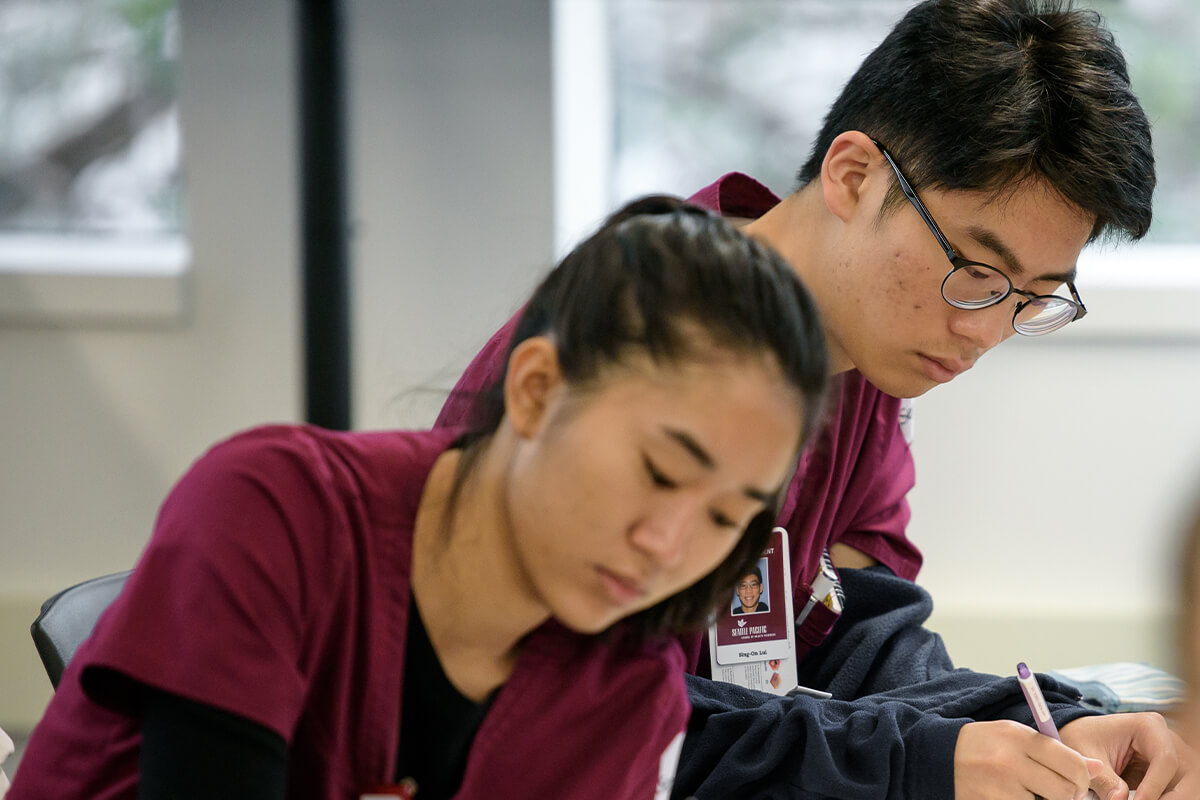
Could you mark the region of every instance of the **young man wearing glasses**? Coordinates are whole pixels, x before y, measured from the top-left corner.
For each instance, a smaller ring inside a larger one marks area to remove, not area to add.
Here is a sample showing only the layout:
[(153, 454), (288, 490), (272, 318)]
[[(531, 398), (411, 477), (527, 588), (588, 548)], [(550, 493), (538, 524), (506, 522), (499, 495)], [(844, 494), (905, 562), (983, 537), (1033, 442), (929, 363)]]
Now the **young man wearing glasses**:
[[(1139, 240), (1149, 228), (1155, 179), (1149, 125), (1131, 89), (1123, 56), (1097, 15), (1047, 0), (931, 0), (913, 8), (861, 65), (830, 110), (794, 193), (781, 200), (750, 177), (733, 172), (696, 194), (692, 200), (729, 217), (745, 218), (747, 231), (778, 249), (805, 281), (820, 305), (838, 381), (828, 427), (802, 458), (778, 519), (790, 533), (795, 608), (804, 608), (825, 551), (840, 570), (846, 602), (843, 617), (809, 614), (797, 632), (800, 684), (831, 692), (835, 699), (774, 698), (689, 676), (693, 713), (674, 792), (703, 800), (760, 791), (771, 797), (1072, 798), (1092, 787), (1103, 800), (1126, 800), (1126, 778), (1141, 800), (1200, 797), (1200, 777), (1185, 764), (1192, 758), (1157, 714), (1094, 716), (1081, 709), (1071, 688), (1048, 680), (1045, 692), (1067, 748), (1035, 731), (1015, 680), (955, 670), (939, 639), (922, 627), (932, 602), (914, 583), (921, 556), (905, 534), (914, 465), (898, 423), (902, 398), (915, 397), (973, 367), (983, 354), (1014, 334), (1045, 335), (1083, 317), (1086, 310), (1074, 283), (1076, 258), (1087, 243), (1104, 236)], [(510, 323), (478, 355), (456, 388), (463, 396), (484, 389), (503, 366)], [(708, 672), (700, 636), (687, 643), (697, 673)], [(438, 422), (452, 425), (461, 417), (462, 403), (452, 396)]]

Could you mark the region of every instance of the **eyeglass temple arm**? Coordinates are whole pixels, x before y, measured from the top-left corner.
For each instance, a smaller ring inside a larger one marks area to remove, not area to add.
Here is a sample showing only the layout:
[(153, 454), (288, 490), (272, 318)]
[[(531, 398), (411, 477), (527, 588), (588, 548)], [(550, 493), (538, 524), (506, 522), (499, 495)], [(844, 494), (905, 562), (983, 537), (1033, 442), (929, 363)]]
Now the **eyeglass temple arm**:
[(910, 201), (922, 218), (939, 243), (948, 259), (953, 262), (957, 259), (958, 255), (938, 226), (886, 148), (879, 142), (872, 139), (893, 170), (898, 180), (901, 190)]
[(1087, 310), (1077, 292), (1073, 281), (1067, 281), (1066, 284), (1073, 300), (1078, 309), (1076, 314), (1072, 319), (1073, 322), (1081, 319), (1087, 314)]

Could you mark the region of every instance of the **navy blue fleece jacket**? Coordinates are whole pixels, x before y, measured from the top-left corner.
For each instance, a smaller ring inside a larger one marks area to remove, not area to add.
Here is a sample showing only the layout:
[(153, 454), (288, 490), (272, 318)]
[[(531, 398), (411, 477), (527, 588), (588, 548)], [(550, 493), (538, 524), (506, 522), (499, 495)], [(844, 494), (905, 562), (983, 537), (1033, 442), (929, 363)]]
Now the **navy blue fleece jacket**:
[[(953, 755), (960, 727), (972, 721), (1010, 719), (1032, 725), (1032, 718), (1015, 677), (1002, 677), (955, 668), (939, 636), (922, 626), (932, 610), (932, 600), (925, 590), (882, 567), (841, 571), (846, 597), (845, 612), (825, 642), (800, 663), (800, 684), (833, 693), (833, 699), (776, 696), (690, 675), (687, 686), (693, 710), (672, 797), (705, 800), (771, 798), (873, 800), (951, 800), (954, 796)], [(1076, 704), (1078, 692), (1044, 675), (1037, 676), (1059, 727), (1091, 712)]]

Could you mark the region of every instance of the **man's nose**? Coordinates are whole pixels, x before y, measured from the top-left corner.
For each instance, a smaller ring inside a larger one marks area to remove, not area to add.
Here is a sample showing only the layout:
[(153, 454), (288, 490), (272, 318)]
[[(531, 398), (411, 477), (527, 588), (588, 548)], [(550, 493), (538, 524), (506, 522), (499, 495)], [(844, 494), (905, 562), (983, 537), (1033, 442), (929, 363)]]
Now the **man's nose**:
[(972, 310), (954, 309), (950, 321), (950, 329), (956, 335), (969, 341), (981, 353), (991, 349), (1013, 334), (1012, 321), (1015, 307), (1013, 301), (1007, 300), (993, 307)]

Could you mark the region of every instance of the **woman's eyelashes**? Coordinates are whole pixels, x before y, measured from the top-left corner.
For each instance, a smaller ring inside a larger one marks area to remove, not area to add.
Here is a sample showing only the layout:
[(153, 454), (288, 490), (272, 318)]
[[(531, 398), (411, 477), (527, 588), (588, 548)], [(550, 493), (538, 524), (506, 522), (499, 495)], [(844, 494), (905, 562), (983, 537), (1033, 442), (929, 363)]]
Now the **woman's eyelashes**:
[(712, 509), (709, 513), (711, 521), (717, 526), (723, 528), (741, 528), (739, 524), (718, 510)]
[(678, 487), (678, 483), (674, 480), (666, 475), (653, 463), (649, 457), (643, 454), (642, 458), (646, 470), (653, 484), (657, 487), (669, 489), (673, 489)]
[[(675, 489), (679, 486), (678, 482), (664, 473), (647, 455), (643, 454), (642, 458), (645, 469), (653, 485), (658, 488), (667, 489)], [(743, 525), (720, 510), (710, 509), (708, 513), (710, 521), (717, 527), (725, 529), (740, 529)]]

